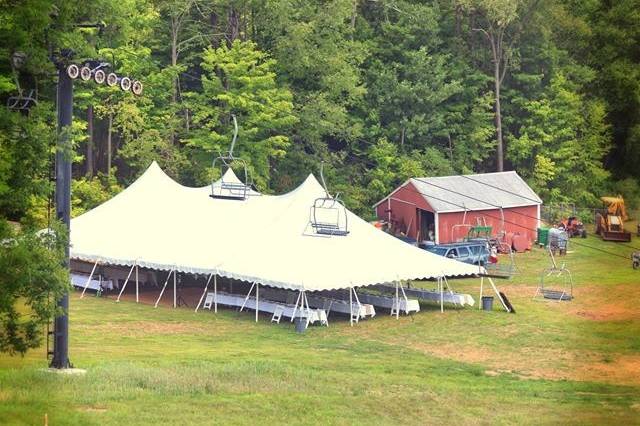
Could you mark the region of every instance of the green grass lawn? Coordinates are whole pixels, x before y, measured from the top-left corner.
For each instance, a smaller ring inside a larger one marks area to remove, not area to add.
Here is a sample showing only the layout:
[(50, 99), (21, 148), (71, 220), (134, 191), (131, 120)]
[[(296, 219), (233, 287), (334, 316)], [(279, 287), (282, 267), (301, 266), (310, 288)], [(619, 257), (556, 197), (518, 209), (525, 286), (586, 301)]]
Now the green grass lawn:
[[(575, 244), (564, 260), (575, 275), (574, 302), (532, 301), (540, 269), (549, 263), (542, 249), (516, 256), (521, 273), (511, 280), (495, 280), (511, 299), (518, 313), (482, 312), (476, 308), (448, 309), (441, 315), (436, 306), (422, 305), (422, 312), (410, 317), (391, 318), (385, 313), (352, 327), (343, 319), (333, 320), (329, 328), (312, 327), (304, 334), (295, 334), (291, 324), (271, 325), (266, 317), (254, 324), (253, 314), (222, 311), (217, 314), (181, 309), (158, 308), (127, 302), (115, 303), (112, 299), (71, 296), (71, 358), (76, 366), (88, 370), (84, 376), (67, 376), (46, 372), (44, 349), (31, 352), (25, 357), (0, 356), (0, 424), (44, 424), (45, 413), (50, 424), (256, 424), (427, 424), (438, 423), (461, 424), (640, 424), (640, 271), (632, 270), (630, 260), (610, 256)], [(576, 241), (629, 257), (631, 249), (591, 237)], [(451, 280), (454, 289), (478, 296), (479, 280)]]

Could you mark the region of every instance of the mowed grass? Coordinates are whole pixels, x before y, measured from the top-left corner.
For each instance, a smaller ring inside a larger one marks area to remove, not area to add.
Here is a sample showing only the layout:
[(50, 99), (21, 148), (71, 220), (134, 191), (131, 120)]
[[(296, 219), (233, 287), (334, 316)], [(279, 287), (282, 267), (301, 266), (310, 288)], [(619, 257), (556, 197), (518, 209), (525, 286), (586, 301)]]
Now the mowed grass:
[[(592, 238), (577, 240), (563, 260), (575, 275), (574, 302), (533, 301), (540, 270), (550, 262), (540, 249), (516, 256), (521, 273), (510, 280), (494, 281), (509, 296), (518, 312), (514, 315), (501, 312), (497, 307), (490, 313), (471, 308), (448, 308), (443, 315), (435, 305), (423, 304), (421, 313), (396, 320), (384, 312), (351, 328), (345, 319), (333, 319), (329, 328), (311, 327), (304, 335), (296, 334), (291, 323), (272, 325), (264, 315), (256, 325), (253, 314), (223, 310), (217, 314), (143, 305), (103, 298), (71, 296), (71, 358), (75, 365), (88, 371), (82, 376), (68, 376), (46, 372), (44, 349), (31, 352), (25, 357), (0, 356), (0, 424), (43, 424), (47, 414), (49, 424), (260, 424), (436, 424), (640, 424), (640, 271), (631, 270), (630, 248)], [(478, 296), (479, 280), (450, 280), (453, 289)], [(615, 257), (577, 244), (588, 245), (625, 256)], [(429, 288), (434, 283), (415, 283)]]

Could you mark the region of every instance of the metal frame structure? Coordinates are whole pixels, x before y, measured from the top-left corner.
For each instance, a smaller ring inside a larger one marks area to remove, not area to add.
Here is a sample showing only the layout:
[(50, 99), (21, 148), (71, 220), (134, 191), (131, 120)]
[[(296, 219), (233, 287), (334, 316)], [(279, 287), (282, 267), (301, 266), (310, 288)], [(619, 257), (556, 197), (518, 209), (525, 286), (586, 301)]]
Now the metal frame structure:
[[(551, 267), (545, 269), (541, 272), (540, 277), (539, 285), (534, 296), (534, 300), (540, 295), (544, 299), (548, 299), (560, 301), (569, 301), (573, 299), (573, 280), (572, 275), (569, 269), (567, 269), (564, 263), (559, 267), (556, 261), (555, 256), (552, 250), (548, 248), (549, 255), (551, 260)], [(545, 278), (549, 277), (560, 278), (562, 281), (560, 290), (553, 289), (549, 286), (545, 289)], [(567, 293), (567, 286), (569, 287)]]
[[(316, 234), (324, 236), (345, 236), (349, 234), (348, 219), (346, 206), (339, 198), (339, 193), (332, 197), (327, 188), (323, 173), (323, 167), (324, 163), (321, 163), (320, 172), (321, 181), (325, 192), (325, 197), (316, 198), (310, 209), (310, 223), (312, 228)], [(324, 217), (319, 217), (320, 212), (324, 212), (325, 215), (330, 215), (336, 219), (328, 222)]]
[[(234, 157), (233, 152), (236, 143), (238, 132), (238, 126), (236, 116), (232, 114), (234, 126), (234, 133), (229, 151), (226, 155), (220, 155), (213, 160), (212, 167), (215, 171), (219, 167), (221, 171), (221, 177), (218, 185), (216, 185), (216, 181), (212, 181), (211, 188), (211, 198), (235, 200), (244, 200), (248, 197), (251, 185), (249, 181), (249, 176), (247, 163), (243, 159)], [(224, 178), (226, 170), (232, 167), (234, 163), (240, 164), (244, 170), (244, 183), (232, 182), (225, 182)]]

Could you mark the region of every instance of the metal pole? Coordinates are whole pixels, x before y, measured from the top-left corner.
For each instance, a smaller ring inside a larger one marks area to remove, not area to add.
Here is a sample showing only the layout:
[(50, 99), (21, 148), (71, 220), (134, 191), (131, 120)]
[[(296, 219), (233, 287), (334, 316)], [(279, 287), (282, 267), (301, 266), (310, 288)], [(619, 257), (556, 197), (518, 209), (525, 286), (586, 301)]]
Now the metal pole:
[(351, 288), (349, 288), (349, 296), (350, 314), (350, 326), (353, 326), (353, 304)]
[(255, 321), (258, 322), (259, 303), (259, 284), (257, 284), (256, 287), (256, 304), (255, 317)]
[(176, 302), (176, 274), (177, 272), (174, 268), (173, 285), (173, 308), (176, 308), (177, 303)]
[(217, 313), (217, 274), (215, 274), (214, 277), (214, 312)]
[[(73, 82), (67, 74), (64, 66), (60, 64), (58, 68), (57, 101), (58, 136), (56, 150), (56, 188), (55, 192), (56, 206), (56, 218), (62, 222), (67, 231), (70, 231), (71, 166), (71, 155), (72, 151), (70, 133), (70, 127), (72, 123), (73, 109)], [(54, 327), (54, 341), (53, 356), (50, 367), (60, 369), (70, 368), (71, 364), (68, 357), (68, 321), (69, 295), (67, 291), (57, 302), (57, 306), (61, 309), (61, 314), (55, 318)], [(67, 277), (69, 281), (69, 243), (65, 247), (64, 266), (67, 271)]]
[(138, 264), (136, 259), (136, 263), (135, 268), (136, 268), (135, 272), (136, 288), (136, 303), (139, 303), (139, 269)]

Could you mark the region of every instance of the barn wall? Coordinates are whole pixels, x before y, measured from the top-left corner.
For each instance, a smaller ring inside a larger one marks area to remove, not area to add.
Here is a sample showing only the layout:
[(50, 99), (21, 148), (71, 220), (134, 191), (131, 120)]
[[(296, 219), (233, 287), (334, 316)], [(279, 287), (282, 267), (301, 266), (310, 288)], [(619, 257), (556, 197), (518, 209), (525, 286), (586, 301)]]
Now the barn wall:
[(419, 234), (418, 225), (419, 226), (417, 208), (433, 212), (433, 209), (419, 193), (412, 183), (409, 182), (392, 195), (389, 201), (385, 200), (376, 207), (376, 214), (378, 218), (385, 221), (389, 220), (389, 205), (391, 212), (391, 219), (394, 229), (399, 229), (411, 238), (417, 239)]
[[(525, 235), (529, 241), (534, 241), (536, 237), (538, 210), (537, 206), (527, 206), (504, 209), (504, 228), (506, 232), (511, 233)], [(454, 242), (463, 237), (467, 234), (468, 228), (457, 227), (454, 231), (453, 226), (463, 223), (464, 212), (453, 212), (451, 213), (440, 213), (438, 226), (439, 230), (439, 243), (443, 243)], [(476, 218), (484, 217), (488, 226), (492, 226), (494, 235), (501, 230), (501, 214), (499, 209), (467, 212), (466, 219), (467, 224), (476, 224)]]

